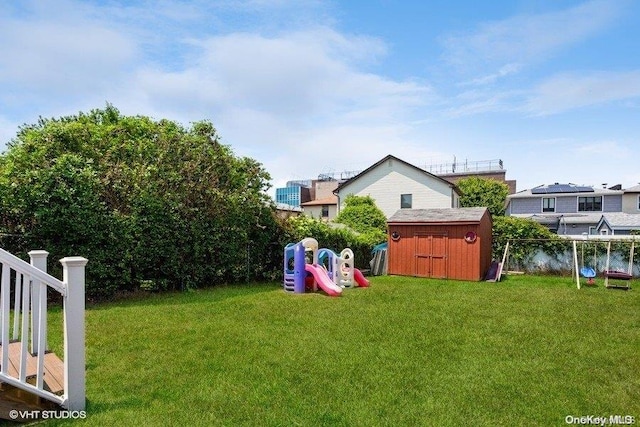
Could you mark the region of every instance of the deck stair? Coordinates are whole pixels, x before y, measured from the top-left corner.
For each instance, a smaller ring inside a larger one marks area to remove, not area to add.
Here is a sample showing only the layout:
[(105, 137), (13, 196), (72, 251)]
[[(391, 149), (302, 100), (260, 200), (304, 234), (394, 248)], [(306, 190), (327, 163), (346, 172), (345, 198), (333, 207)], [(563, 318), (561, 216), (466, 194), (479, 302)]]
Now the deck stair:
[[(16, 410), (20, 413), (28, 411), (59, 409), (59, 406), (47, 400), (41, 398), (31, 393), (4, 383), (0, 383), (0, 419), (4, 419), (18, 422), (25, 421), (33, 421), (33, 419), (27, 420), (16, 419), (9, 416), (10, 411)], [(64, 364), (53, 352), (47, 352), (44, 358), (44, 389), (61, 396), (64, 392)], [(20, 360), (22, 343), (18, 341), (9, 343), (9, 358), (8, 375), (19, 379)], [(26, 381), (34, 386), (37, 376), (37, 357), (27, 353), (26, 362)], [(3, 348), (0, 344), (0, 352)]]
[[(45, 386), (45, 390), (49, 391), (54, 394), (62, 395), (64, 391), (64, 366), (62, 361), (52, 352), (46, 352), (44, 359), (44, 372), (43, 381)], [(16, 341), (9, 344), (9, 359), (8, 374), (17, 379), (19, 375), (21, 350), (22, 342)], [(26, 377), (28, 383), (35, 384), (35, 380), (37, 376), (37, 358), (28, 352), (26, 360), (26, 364), (27, 368)], [(0, 351), (2, 351), (2, 346), (0, 343)]]
[[(63, 279), (60, 280), (46, 273), (48, 252), (39, 250), (29, 251), (30, 264), (0, 248), (0, 418), (9, 419), (11, 409), (31, 411), (27, 408), (46, 409), (51, 403), (59, 409), (74, 411), (84, 411), (86, 402), (85, 391), (85, 367), (84, 296), (86, 259), (81, 257), (69, 257), (59, 260), (63, 267)], [(64, 361), (48, 349), (49, 332), (47, 311), (50, 291), (59, 294), (62, 300), (63, 318), (62, 331), (53, 332), (63, 337)]]

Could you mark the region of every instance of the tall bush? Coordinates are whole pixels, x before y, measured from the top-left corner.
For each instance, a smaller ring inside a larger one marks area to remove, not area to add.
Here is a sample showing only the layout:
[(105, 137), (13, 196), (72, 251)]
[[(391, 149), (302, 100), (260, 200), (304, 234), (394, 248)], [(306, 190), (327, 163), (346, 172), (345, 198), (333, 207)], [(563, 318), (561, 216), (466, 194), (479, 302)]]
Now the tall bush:
[(457, 185), (460, 189), (462, 193), (460, 197), (460, 205), (463, 207), (487, 207), (493, 218), (504, 215), (506, 198), (509, 193), (509, 187), (504, 182), (500, 182), (496, 180), (476, 177), (472, 177), (474, 176), (458, 180)]
[(57, 258), (70, 255), (82, 255), (90, 260), (87, 269), (88, 295), (99, 298), (110, 297), (117, 291), (135, 289), (143, 280), (159, 288), (182, 289), (273, 276), (279, 265), (259, 264), (274, 258), (281, 234), (271, 203), (265, 193), (269, 186), (269, 175), (257, 161), (244, 157), (236, 157), (230, 147), (221, 144), (215, 129), (210, 122), (198, 122), (187, 128), (168, 120), (153, 120), (145, 116), (127, 117), (110, 105), (103, 109), (57, 119), (40, 119), (37, 124), (23, 126), (0, 159), (0, 232), (21, 238), (3, 239), (3, 244), (18, 254), (34, 248), (50, 250), (51, 268), (58, 268)]
[(342, 223), (350, 227), (354, 230), (361, 233), (376, 230), (386, 233), (387, 224), (385, 215), (376, 205), (374, 199), (370, 196), (358, 196), (351, 194), (344, 199), (345, 206), (335, 219), (335, 222)]

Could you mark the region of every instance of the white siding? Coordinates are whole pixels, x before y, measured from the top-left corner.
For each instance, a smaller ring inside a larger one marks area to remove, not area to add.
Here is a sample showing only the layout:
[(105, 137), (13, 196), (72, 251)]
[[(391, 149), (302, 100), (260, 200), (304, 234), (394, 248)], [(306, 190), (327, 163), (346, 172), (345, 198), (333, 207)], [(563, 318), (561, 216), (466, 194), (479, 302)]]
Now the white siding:
[(637, 214), (640, 213), (639, 204), (640, 203), (639, 199), (640, 195), (637, 193), (625, 193), (622, 197), (622, 212), (633, 214)]
[(322, 216), (322, 205), (313, 205), (311, 206), (304, 206), (303, 211), (304, 215), (317, 219), (332, 220), (337, 216), (337, 205), (329, 205), (329, 213), (328, 217), (324, 218)]
[(344, 199), (350, 194), (361, 196), (371, 196), (379, 207), (388, 218), (400, 209), (400, 194), (412, 194), (412, 208), (417, 209), (457, 207), (457, 196), (452, 196), (453, 190), (450, 185), (436, 177), (432, 176), (393, 159), (389, 159), (352, 182), (345, 185), (340, 189), (340, 209), (344, 208)]

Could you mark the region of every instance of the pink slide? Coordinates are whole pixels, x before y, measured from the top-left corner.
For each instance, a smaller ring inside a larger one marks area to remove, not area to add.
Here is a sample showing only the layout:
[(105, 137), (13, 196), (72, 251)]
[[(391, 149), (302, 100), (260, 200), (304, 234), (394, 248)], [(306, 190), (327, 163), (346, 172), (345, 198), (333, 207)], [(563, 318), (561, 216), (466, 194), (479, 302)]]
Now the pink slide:
[(369, 287), (370, 283), (369, 282), (364, 276), (360, 270), (356, 268), (354, 268), (354, 278), (359, 287)]
[(305, 264), (305, 270), (311, 273), (321, 289), (325, 292), (330, 296), (339, 296), (342, 292), (342, 288), (334, 283), (329, 277), (324, 269), (318, 265)]

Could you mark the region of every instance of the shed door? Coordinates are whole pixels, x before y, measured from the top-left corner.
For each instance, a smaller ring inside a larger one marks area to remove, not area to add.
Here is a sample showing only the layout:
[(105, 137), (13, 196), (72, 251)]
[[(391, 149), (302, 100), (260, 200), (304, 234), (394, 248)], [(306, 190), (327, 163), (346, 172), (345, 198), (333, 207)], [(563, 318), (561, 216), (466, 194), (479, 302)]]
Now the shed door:
[(415, 275), (420, 277), (443, 278), (447, 277), (447, 233), (439, 233), (437, 234), (419, 234), (415, 236), (416, 245), (415, 258)]

